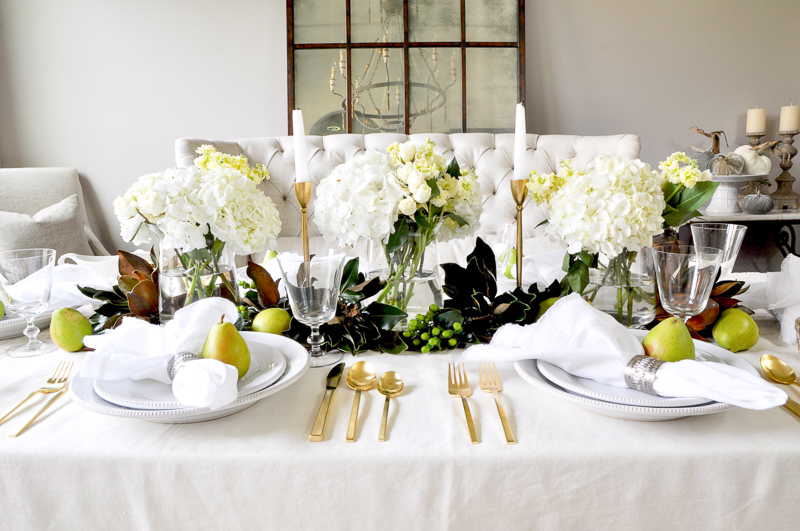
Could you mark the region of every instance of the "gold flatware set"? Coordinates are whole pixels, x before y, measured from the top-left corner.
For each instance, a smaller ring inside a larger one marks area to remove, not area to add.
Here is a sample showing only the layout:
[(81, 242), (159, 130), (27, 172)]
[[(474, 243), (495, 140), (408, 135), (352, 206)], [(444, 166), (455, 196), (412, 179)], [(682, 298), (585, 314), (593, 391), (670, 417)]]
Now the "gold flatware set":
[[(795, 385), (800, 387), (795, 372), (785, 361), (770, 354), (763, 354), (760, 359), (760, 363), (765, 373), (775, 382), (786, 385)], [(784, 407), (795, 415), (800, 418), (800, 403), (789, 397)]]
[(2, 417), (0, 420), (0, 424), (6, 421), (13, 413), (34, 396), (38, 394), (55, 394), (33, 418), (14, 435), (9, 437), (16, 437), (23, 433), (31, 424), (48, 409), (62, 396), (66, 393), (68, 389), (67, 382), (73, 366), (73, 362), (62, 361), (56, 368), (52, 375), (41, 388), (33, 392)]
[[(382, 442), (386, 440), (386, 429), (390, 399), (402, 394), (404, 386), (402, 378), (393, 371), (386, 372), (378, 379), (375, 370), (369, 362), (360, 361), (353, 364), (348, 371), (345, 378), (348, 387), (355, 391), (351, 414), (346, 437), (346, 442), (354, 442), (360, 402), (361, 393), (370, 390), (377, 385), (378, 392), (386, 397), (379, 434), (378, 440)], [(324, 432), (332, 398), (335, 391), (341, 379), (345, 364), (341, 362), (331, 370), (326, 379), (326, 390), (311, 432), (309, 438), (310, 442), (320, 442), (324, 440)]]
[[(515, 444), (516, 442), (501, 399), (498, 392), (503, 391), (495, 363), (479, 363), (479, 385), (482, 391), (493, 394), (507, 444)], [(448, 391), (450, 395), (460, 397), (464, 408), (470, 440), (474, 444), (479, 443), (475, 429), (474, 423), (466, 397), (470, 397), (472, 393), (464, 364), (449, 364), (448, 371)]]

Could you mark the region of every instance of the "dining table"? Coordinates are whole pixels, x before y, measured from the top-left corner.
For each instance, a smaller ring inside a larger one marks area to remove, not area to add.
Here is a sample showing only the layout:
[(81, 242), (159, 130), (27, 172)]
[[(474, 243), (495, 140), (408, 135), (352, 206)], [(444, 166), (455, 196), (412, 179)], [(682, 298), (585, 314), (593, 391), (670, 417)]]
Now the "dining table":
[[(760, 411), (732, 408), (717, 413), (659, 422), (623, 420), (592, 412), (535, 387), (509, 363), (498, 364), (502, 400), (517, 444), (507, 444), (492, 394), (480, 392), (478, 365), (466, 365), (472, 393), (468, 398), (479, 443), (471, 445), (461, 400), (447, 394), (448, 363), (457, 362), (462, 350), (439, 353), (379, 353), (345, 354), (345, 371), (357, 361), (369, 361), (378, 375), (394, 370), (404, 381), (403, 393), (391, 400), (385, 442), (378, 440), (384, 397), (374, 389), (362, 393), (354, 443), (345, 441), (354, 393), (342, 380), (334, 394), (323, 441), (313, 443), (308, 438), (324, 394), (328, 368), (310, 368), (291, 385), (228, 417), (187, 424), (169, 424), (99, 414), (81, 407), (68, 393), (19, 437), (11, 437), (43, 403), (39, 400), (0, 426), (0, 528), (13, 530), (54, 529), (178, 530), (327, 529), (574, 529), (797, 530), (800, 514), (796, 485), (800, 472), (800, 419), (782, 407)], [(60, 351), (24, 360), (0, 355), (0, 411), (5, 412), (42, 384), (62, 360), (73, 360), (78, 368), (85, 354)], [(758, 363), (761, 354), (771, 353), (800, 369), (798, 347), (780, 342), (777, 320), (761, 309), (754, 316), (761, 332), (757, 345), (737, 354), (766, 378)], [(782, 387), (793, 398), (800, 399), (797, 388)]]

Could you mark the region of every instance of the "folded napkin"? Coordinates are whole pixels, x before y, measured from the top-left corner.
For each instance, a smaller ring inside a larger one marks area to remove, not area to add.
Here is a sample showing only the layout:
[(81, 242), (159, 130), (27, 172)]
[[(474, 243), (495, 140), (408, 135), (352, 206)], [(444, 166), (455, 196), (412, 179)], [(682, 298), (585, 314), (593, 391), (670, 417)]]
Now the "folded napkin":
[[(52, 273), (52, 283), (48, 308), (52, 310), (64, 307), (78, 307), (88, 304), (99, 306), (102, 302), (85, 296), (78, 290), (77, 285), (92, 287), (96, 289), (107, 290), (113, 289), (111, 283), (100, 274), (91, 269), (74, 265), (53, 266)], [(50, 272), (46, 269), (41, 269), (17, 283), (6, 287), (10, 295), (19, 300), (39, 300), (42, 295), (42, 283)]]
[[(595, 380), (601, 383), (618, 387), (627, 387), (624, 377), (625, 368), (633, 356), (645, 354), (638, 338), (614, 319), (585, 302), (578, 294), (572, 294), (558, 301), (537, 323), (524, 326), (508, 324), (500, 328), (489, 345), (478, 345), (467, 348), (460, 361), (468, 362), (489, 361), (512, 361), (526, 359), (540, 359), (551, 363), (574, 375)], [(701, 362), (693, 360), (683, 360), (675, 363), (665, 363), (657, 370), (653, 387), (658, 395), (668, 397), (701, 397), (750, 409), (766, 409), (784, 404), (787, 399), (786, 393), (758, 377), (738, 368), (718, 363)]]
[[(542, 252), (538, 252), (524, 256), (522, 262), (523, 271), (522, 276), (523, 282), (527, 284), (538, 284), (542, 289), (548, 286), (554, 281), (561, 281), (566, 274), (562, 268), (564, 257), (566, 253), (566, 249), (556, 249)], [(513, 279), (516, 279), (516, 266), (512, 264), (511, 268), (508, 271)], [(499, 256), (503, 249), (502, 243), (498, 246), (494, 246), (495, 254)], [(507, 278), (504, 271), (497, 270), (497, 279)]]
[(176, 312), (173, 320), (162, 326), (155, 325), (130, 317), (124, 318), (122, 324), (107, 334), (88, 336), (84, 339), (84, 345), (96, 350), (87, 354), (81, 370), (81, 376), (102, 380), (112, 380), (128, 378), (135, 380), (150, 378), (171, 385), (176, 399), (187, 406), (218, 409), (237, 399), (238, 370), (234, 367), (212, 359), (195, 360), (184, 363), (172, 381), (166, 368), (170, 360), (177, 352), (189, 352), (200, 356), (206, 338), (213, 324), (219, 323), (221, 314), (225, 316), (225, 322), (235, 323), (238, 317), (236, 306), (230, 301), (220, 298), (210, 298), (198, 301)]
[(780, 272), (768, 275), (767, 295), (768, 307), (779, 320), (781, 326), (780, 339), (786, 343), (794, 345), (798, 341), (795, 323), (800, 316), (800, 257), (789, 254), (782, 263)]

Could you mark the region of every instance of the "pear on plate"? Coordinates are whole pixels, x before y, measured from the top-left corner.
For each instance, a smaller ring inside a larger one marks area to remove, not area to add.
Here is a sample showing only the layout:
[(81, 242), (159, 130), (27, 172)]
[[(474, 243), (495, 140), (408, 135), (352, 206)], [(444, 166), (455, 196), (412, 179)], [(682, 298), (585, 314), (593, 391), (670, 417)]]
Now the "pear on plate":
[(244, 339), (233, 324), (224, 322), (224, 315), (222, 315), (219, 323), (214, 324), (209, 332), (203, 347), (201, 358), (215, 359), (227, 364), (234, 366), (238, 371), (238, 378), (240, 379), (248, 372), (250, 365), (250, 351)]
[(683, 321), (674, 317), (670, 317), (657, 325), (646, 335), (642, 342), (646, 355), (669, 362), (679, 361), (685, 359), (695, 359), (695, 346), (690, 333)]

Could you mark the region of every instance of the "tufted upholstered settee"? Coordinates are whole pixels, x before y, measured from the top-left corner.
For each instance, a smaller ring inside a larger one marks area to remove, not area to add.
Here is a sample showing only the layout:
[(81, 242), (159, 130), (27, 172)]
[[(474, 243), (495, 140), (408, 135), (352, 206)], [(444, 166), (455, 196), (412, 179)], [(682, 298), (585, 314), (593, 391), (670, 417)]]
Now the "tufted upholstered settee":
[[(454, 155), (460, 165), (474, 168), (479, 178), (484, 204), (484, 212), (481, 219), (482, 225), (509, 223), (515, 222), (516, 210), (511, 194), (509, 182), (513, 175), (513, 134), (464, 133), (458, 134), (417, 134), (408, 136), (400, 134), (377, 133), (364, 135), (307, 136), (310, 177), (315, 184), (330, 174), (336, 166), (359, 154), (376, 150), (383, 151), (394, 142), (404, 142), (409, 139), (420, 143), (428, 137), (436, 143), (435, 151), (449, 161)], [(301, 233), (301, 215), (293, 189), (295, 177), (294, 154), (294, 139), (289, 136), (244, 139), (228, 141), (191, 138), (178, 139), (175, 144), (176, 162), (179, 167), (189, 166), (197, 156), (196, 149), (203, 144), (214, 145), (219, 151), (235, 155), (245, 155), (253, 163), (266, 164), (271, 177), (259, 186), (277, 205), (283, 225), (278, 250), (296, 246), (296, 239)], [(566, 135), (540, 135), (528, 134), (527, 138), (526, 169), (547, 173), (555, 171), (559, 160), (570, 158), (576, 168), (582, 168), (598, 156), (604, 154), (638, 158), (640, 151), (640, 140), (634, 135), (588, 136)], [(537, 226), (545, 217), (545, 212), (538, 206), (526, 205), (523, 218), (523, 228), (527, 237), (543, 238), (543, 228)], [(314, 224), (310, 223), (310, 236), (318, 236), (319, 232)], [(309, 208), (309, 219), (313, 218), (313, 208)]]

